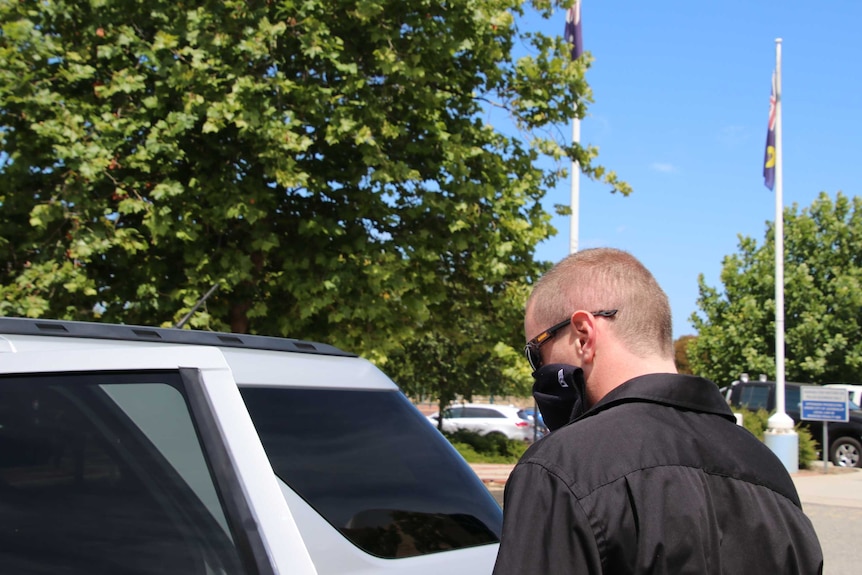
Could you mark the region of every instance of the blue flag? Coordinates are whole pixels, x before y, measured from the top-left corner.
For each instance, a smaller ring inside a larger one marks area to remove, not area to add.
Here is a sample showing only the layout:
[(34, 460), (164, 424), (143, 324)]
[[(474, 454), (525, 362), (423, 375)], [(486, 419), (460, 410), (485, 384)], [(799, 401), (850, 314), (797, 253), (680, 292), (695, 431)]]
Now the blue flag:
[(581, 20), (581, 0), (575, 0), (573, 6), (568, 9), (566, 17), (565, 34), (566, 40), (572, 45), (571, 50), (571, 56), (573, 60), (577, 59), (583, 54), (583, 46)]
[(776, 152), (775, 147), (775, 131), (777, 98), (778, 98), (775, 73), (773, 73), (772, 82), (772, 87), (770, 99), (769, 120), (763, 170), (764, 182), (767, 188), (774, 190), (775, 176)]

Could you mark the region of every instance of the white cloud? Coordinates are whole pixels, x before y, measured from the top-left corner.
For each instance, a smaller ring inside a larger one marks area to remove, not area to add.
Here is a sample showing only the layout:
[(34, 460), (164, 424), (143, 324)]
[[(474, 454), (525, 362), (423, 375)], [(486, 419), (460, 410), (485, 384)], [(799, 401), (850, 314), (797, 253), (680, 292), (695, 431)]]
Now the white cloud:
[(673, 165), (669, 163), (655, 162), (650, 165), (650, 167), (652, 170), (663, 173), (673, 173), (677, 171), (677, 168)]

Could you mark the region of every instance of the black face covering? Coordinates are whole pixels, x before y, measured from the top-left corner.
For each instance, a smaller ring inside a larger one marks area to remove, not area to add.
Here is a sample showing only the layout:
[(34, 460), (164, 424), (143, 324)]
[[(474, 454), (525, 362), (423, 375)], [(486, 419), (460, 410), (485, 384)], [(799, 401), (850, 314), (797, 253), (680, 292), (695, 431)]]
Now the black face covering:
[(585, 397), (585, 383), (583, 371), (580, 367), (564, 364), (549, 364), (541, 367), (532, 374), (535, 380), (532, 393), (538, 407), (549, 430), (553, 431), (580, 417), (586, 410)]

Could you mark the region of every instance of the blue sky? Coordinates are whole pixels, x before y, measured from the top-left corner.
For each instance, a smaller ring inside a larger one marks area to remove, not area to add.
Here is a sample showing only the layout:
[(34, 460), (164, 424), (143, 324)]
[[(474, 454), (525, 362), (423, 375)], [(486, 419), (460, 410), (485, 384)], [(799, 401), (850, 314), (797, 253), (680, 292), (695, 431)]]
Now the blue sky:
[[(610, 246), (630, 251), (651, 269), (669, 296), (674, 316), (674, 337), (695, 333), (688, 319), (697, 309), (697, 276), (703, 273), (708, 285), (720, 288), (721, 259), (738, 251), (738, 235), (749, 236), (763, 243), (767, 223), (775, 220), (775, 195), (763, 185), (762, 166), (768, 117), (771, 76), (775, 63), (775, 38), (782, 37), (783, 205), (809, 207), (822, 190), (834, 198), (839, 190), (850, 197), (861, 193), (862, 165), (859, 140), (862, 121), (862, 49), (856, 41), (862, 16), (862, 2), (855, 0), (826, 0), (816, 3), (793, 0), (584, 0), (582, 12), (584, 44), (595, 60), (586, 74), (596, 100), (581, 125), (581, 142), (599, 147), (599, 161), (635, 188), (629, 197), (610, 193), (607, 186), (580, 177), (579, 248)], [(569, 250), (569, 218), (554, 217), (558, 235), (540, 246), (536, 255), (542, 259), (558, 262)], [(562, 11), (549, 23), (534, 17), (521, 24), (562, 36), (566, 14)], [(546, 196), (546, 205), (570, 204), (570, 185), (567, 180)]]

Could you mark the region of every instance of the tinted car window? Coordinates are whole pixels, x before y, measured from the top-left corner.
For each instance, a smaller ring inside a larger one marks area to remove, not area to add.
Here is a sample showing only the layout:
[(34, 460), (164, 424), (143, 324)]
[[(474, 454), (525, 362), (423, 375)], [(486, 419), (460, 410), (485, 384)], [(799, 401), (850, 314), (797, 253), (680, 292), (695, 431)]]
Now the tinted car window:
[(0, 378), (0, 573), (31, 574), (212, 574), (245, 572), (191, 417), (178, 373), (150, 374), (76, 375), (45, 377)]
[(452, 418), (456, 418), (467, 417), (464, 413), (464, 407), (452, 407), (444, 410), (443, 415), (444, 419)]
[(466, 417), (481, 418), (505, 418), (505, 415), (494, 409), (477, 407), (464, 407)]
[(449, 444), (398, 391), (358, 391), (243, 387), (241, 392), (276, 474), (347, 538), (368, 553), (385, 558), (407, 557), (498, 542), (502, 521), (501, 509), (465, 462), (453, 452)]
[(749, 385), (742, 388), (738, 404), (752, 410), (762, 409), (767, 409), (770, 388), (766, 386)]
[(793, 386), (785, 384), (785, 410), (796, 411), (801, 411), (801, 388), (798, 386)]

